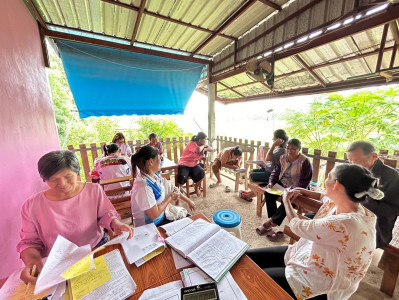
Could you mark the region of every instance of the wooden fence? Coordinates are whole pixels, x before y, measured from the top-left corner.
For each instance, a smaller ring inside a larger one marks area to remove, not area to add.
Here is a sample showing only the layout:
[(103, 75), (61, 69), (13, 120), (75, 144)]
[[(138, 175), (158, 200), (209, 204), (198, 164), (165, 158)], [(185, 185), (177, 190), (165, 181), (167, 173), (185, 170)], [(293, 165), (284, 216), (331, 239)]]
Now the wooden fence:
[[(342, 163), (347, 162), (346, 157), (341, 158), (337, 158), (337, 152), (329, 151), (326, 156), (321, 155), (322, 150), (314, 149), (312, 154), (308, 148), (302, 148), (302, 153), (306, 155), (311, 159), (313, 166), (313, 174), (312, 181), (316, 183), (322, 184), (327, 175), (334, 167), (336, 163)], [(86, 181), (91, 182), (89, 173), (93, 166), (94, 161), (97, 157), (102, 156), (102, 147), (105, 143), (98, 144), (93, 143), (88, 147), (84, 144), (79, 145), (79, 149), (69, 144), (68, 149), (75, 152), (80, 159), (84, 177)], [(269, 143), (265, 142), (221, 136), (216, 137), (214, 145), (219, 153), (226, 144), (233, 145), (238, 145), (245, 150), (243, 160), (244, 162), (249, 159), (250, 152), (252, 153), (255, 160), (257, 156), (259, 147), (261, 146), (265, 147), (266, 151), (269, 149)], [(185, 147), (190, 140), (189, 137), (160, 139), (164, 146), (164, 152), (168, 159), (172, 160), (177, 163)], [(379, 150), (379, 157), (387, 164), (394, 167), (399, 168), (399, 150), (384, 150)], [(148, 143), (148, 140), (141, 141), (136, 139), (136, 142), (128, 141), (133, 153), (136, 148)], [(253, 164), (248, 167), (252, 168)]]

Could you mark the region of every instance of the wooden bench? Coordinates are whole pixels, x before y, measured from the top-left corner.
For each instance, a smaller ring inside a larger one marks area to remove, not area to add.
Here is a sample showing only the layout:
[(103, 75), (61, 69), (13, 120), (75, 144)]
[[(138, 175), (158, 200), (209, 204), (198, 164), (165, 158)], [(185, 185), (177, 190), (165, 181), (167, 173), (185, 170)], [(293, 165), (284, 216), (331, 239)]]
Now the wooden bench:
[(254, 193), (256, 194), (257, 201), (257, 205), (256, 212), (257, 216), (261, 217), (262, 215), (262, 208), (265, 204), (266, 201), (265, 200), (264, 194), (266, 190), (266, 186), (262, 187), (261, 184), (265, 184), (261, 182), (249, 182), (248, 184), (248, 188)]
[[(222, 166), (220, 174), (225, 177), (235, 181), (235, 187), (233, 191), (238, 192), (240, 180), (244, 180), (245, 189), (248, 189), (248, 165), (245, 160), (253, 160), (254, 152), (254, 148), (252, 147), (244, 146), (240, 145), (240, 147), (243, 153), (242, 155), (242, 159), (244, 162), (244, 168), (237, 170), (229, 169)], [(221, 150), (228, 147), (234, 147), (240, 144), (235, 142), (226, 141), (221, 143)], [(211, 166), (210, 169), (210, 179), (213, 174)], [(214, 164), (212, 160), (211, 165)]]

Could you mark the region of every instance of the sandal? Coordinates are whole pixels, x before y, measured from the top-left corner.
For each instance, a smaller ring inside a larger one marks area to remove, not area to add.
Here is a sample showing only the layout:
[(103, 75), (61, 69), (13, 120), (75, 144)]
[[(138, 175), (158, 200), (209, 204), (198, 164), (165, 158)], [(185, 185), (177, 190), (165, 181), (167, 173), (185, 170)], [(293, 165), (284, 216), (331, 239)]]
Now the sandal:
[(225, 187), (225, 192), (227, 193), (231, 191), (230, 187), (228, 186)]
[(211, 183), (209, 186), (209, 188), (215, 188), (216, 187), (216, 183)]
[(284, 235), (283, 231), (280, 231), (274, 232), (272, 229), (266, 236), (267, 239), (272, 242), (276, 242), (284, 237)]
[(261, 236), (262, 235), (263, 235), (271, 231), (272, 229), (272, 227), (266, 228), (262, 225), (257, 228), (256, 229), (256, 233)]

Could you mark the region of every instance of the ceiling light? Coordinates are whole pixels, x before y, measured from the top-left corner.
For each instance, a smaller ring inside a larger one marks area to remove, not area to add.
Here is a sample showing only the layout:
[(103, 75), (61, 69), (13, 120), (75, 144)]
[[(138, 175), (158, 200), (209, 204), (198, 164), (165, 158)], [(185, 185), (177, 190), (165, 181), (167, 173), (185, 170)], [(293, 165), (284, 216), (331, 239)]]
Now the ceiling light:
[(283, 47), (279, 47), (275, 49), (274, 52), (275, 53), (280, 51), (284, 48)]
[(292, 47), (294, 44), (294, 42), (290, 42), (284, 45), (284, 49), (286, 49)]
[(306, 36), (299, 38), (297, 41), (297, 43), (301, 43), (307, 40), (308, 38), (308, 36)]
[(321, 35), (323, 31), (321, 30), (317, 30), (319, 31), (316, 31), (310, 34), (309, 37), (310, 39), (317, 36)]
[(346, 25), (353, 22), (355, 20), (353, 19), (355, 18), (351, 17), (347, 19), (342, 23), (345, 25)]
[(355, 18), (355, 20), (357, 20), (363, 17), (363, 15), (361, 14), (357, 14)]
[(258, 56), (257, 59), (261, 59), (262, 57), (263, 56)]
[(381, 5), (371, 9), (366, 12), (366, 16), (370, 16), (371, 15), (381, 11), (387, 8), (388, 4), (389, 3), (385, 3)]
[(338, 23), (336, 23), (328, 27), (327, 27), (326, 31), (333, 30), (338, 28), (342, 25), (341, 24), (339, 21)]
[(272, 51), (267, 51), (266, 54), (265, 52), (263, 56), (266, 57), (272, 54)]

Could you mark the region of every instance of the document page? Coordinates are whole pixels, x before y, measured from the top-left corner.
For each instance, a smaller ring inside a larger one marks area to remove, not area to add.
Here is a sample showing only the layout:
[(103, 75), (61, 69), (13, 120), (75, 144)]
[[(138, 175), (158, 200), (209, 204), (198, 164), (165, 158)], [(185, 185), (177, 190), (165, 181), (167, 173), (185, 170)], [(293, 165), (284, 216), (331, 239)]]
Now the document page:
[[(35, 289), (35, 295), (65, 280), (61, 275), (72, 266), (87, 256), (91, 253), (91, 249), (90, 245), (79, 247), (63, 237), (59, 235), (50, 252), (46, 262), (38, 278)], [(89, 265), (84, 266), (80, 269), (85, 269), (88, 271), (94, 268), (94, 263), (91, 255), (91, 259), (85, 260)]]
[(214, 280), (218, 283), (225, 274), (249, 247), (249, 245), (224, 230), (219, 230), (217, 233), (188, 255), (191, 260)]
[(193, 263), (187, 259), (186, 259), (173, 249), (171, 249), (173, 258), (174, 260), (175, 268), (178, 269), (193, 265)]
[(167, 243), (185, 257), (192, 251), (220, 230), (220, 228), (218, 225), (210, 223), (202, 219), (198, 219), (193, 222), (173, 235), (167, 238), (166, 241)]
[(126, 241), (122, 243), (122, 246), (129, 264), (131, 264), (141, 259), (148, 254), (152, 252), (157, 248), (165, 246), (163, 238), (159, 234), (157, 229), (154, 223), (153, 223), (134, 228), (134, 235), (131, 239)]
[(170, 236), (177, 232), (188, 225), (193, 222), (193, 220), (187, 217), (182, 219), (181, 219), (164, 225), (159, 227), (163, 228), (166, 232), (167, 236)]
[(177, 281), (174, 281), (155, 288), (145, 290), (139, 299), (140, 300), (166, 300), (164, 299), (171, 300), (180, 300), (181, 289), (183, 286), (181, 279)]
[[(219, 296), (221, 300), (247, 300), (247, 298), (242, 291), (230, 273), (229, 271), (224, 278), (217, 284)], [(213, 282), (211, 278), (198, 268), (196, 267), (192, 268), (185, 269), (180, 273), (182, 278), (183, 283), (185, 287)]]
[(272, 188), (268, 189), (266, 189), (267, 192), (271, 194), (280, 195), (284, 192), (285, 188), (279, 184), (277, 182)]
[(134, 294), (134, 292), (136, 289), (136, 284), (132, 278), (125, 265), (119, 250), (116, 249), (104, 255), (105, 262), (111, 274), (112, 279), (99, 287), (81, 299), (86, 300), (96, 300), (100, 299), (115, 300), (121, 300), (125, 299)]

